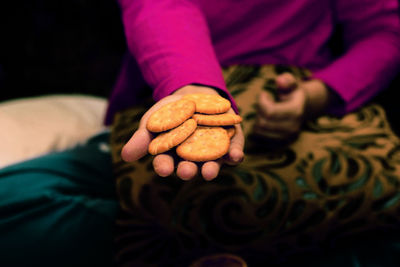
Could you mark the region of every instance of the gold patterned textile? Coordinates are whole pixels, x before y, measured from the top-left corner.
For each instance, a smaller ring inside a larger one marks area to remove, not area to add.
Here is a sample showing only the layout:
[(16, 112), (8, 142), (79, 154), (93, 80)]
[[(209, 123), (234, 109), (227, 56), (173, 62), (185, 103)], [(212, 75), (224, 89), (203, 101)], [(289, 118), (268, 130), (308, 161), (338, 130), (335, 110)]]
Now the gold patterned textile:
[(235, 167), (227, 166), (222, 167), (219, 177), (209, 183), (198, 177), (189, 181), (183, 181), (175, 176), (164, 178), (157, 176), (152, 169), (152, 156), (146, 156), (135, 163), (124, 163), (120, 156), (121, 149), (137, 127), (141, 117), (153, 103), (149, 98), (143, 104), (117, 114), (114, 121), (111, 137), (114, 170), (121, 211), (116, 223), (116, 261), (122, 266), (188, 266), (195, 258), (214, 253), (234, 253), (243, 257), (246, 261), (271, 262), (291, 254), (314, 249), (331, 243), (339, 238), (359, 232), (383, 227), (387, 229), (398, 227), (400, 219), (400, 150), (399, 139), (392, 131), (382, 107), (376, 104), (371, 104), (343, 117), (323, 116), (306, 123), (297, 138), (286, 142), (271, 141), (253, 133), (252, 128), (255, 119), (257, 95), (263, 90), (274, 92), (276, 86), (274, 80), (277, 74), (287, 71), (304, 79), (309, 73), (299, 68), (267, 65), (263, 66), (234, 66), (224, 69), (224, 75), (228, 88), (235, 99), (244, 120), (242, 124), (246, 139), (244, 162)]

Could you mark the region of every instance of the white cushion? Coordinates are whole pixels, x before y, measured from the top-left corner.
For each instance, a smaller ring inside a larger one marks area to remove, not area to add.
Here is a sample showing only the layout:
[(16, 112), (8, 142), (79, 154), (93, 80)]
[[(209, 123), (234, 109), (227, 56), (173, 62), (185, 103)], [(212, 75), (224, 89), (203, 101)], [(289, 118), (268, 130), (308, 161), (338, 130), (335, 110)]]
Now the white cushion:
[(107, 103), (106, 99), (92, 96), (80, 95), (47, 95), (45, 96), (33, 97), (13, 100), (0, 103), (0, 168), (13, 163), (55, 151), (60, 151), (73, 146), (104, 129), (103, 122)]

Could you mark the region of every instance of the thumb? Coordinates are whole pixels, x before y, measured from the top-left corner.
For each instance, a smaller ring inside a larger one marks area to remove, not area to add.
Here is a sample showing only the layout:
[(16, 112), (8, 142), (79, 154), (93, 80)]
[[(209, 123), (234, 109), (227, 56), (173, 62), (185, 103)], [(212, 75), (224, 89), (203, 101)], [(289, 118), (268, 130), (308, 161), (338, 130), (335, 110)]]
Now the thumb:
[(148, 147), (153, 137), (151, 133), (147, 130), (146, 125), (148, 120), (154, 109), (154, 105), (152, 108), (145, 113), (141, 119), (138, 130), (136, 130), (128, 142), (124, 146), (121, 152), (121, 156), (124, 161), (130, 162), (135, 161), (145, 156), (148, 152)]
[(141, 158), (147, 154), (148, 152), (148, 147), (152, 139), (152, 135), (146, 128), (142, 127), (140, 127), (132, 136), (128, 142), (124, 145), (121, 152), (121, 156), (124, 161), (130, 162), (135, 161)]
[(276, 83), (279, 91), (277, 92), (280, 94), (290, 93), (291, 91), (297, 87), (297, 81), (294, 75), (288, 72), (284, 72), (286, 73), (281, 74), (276, 77)]

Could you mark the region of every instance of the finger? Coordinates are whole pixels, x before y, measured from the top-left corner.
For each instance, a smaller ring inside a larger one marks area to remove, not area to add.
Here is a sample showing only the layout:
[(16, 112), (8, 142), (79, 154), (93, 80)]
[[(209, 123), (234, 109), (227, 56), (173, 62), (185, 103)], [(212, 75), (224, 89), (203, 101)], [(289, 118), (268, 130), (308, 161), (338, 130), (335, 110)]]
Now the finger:
[(273, 120), (281, 120), (285, 119), (296, 118), (300, 116), (303, 112), (304, 104), (304, 98), (302, 93), (300, 89), (294, 91), (290, 93), (291, 96), (284, 101), (280, 102), (273, 102), (266, 96), (261, 92), (259, 102), (260, 103), (259, 107), (259, 111), (266, 119)]
[(148, 131), (145, 129), (141, 129), (139, 128), (132, 136), (128, 142), (124, 145), (121, 152), (121, 156), (124, 161), (130, 162), (135, 161), (139, 159), (148, 153), (148, 146), (152, 139), (152, 134)]
[(221, 163), (221, 161), (210, 161), (208, 162), (207, 162), (202, 165), (201, 172), (202, 175), (205, 180), (209, 181), (217, 177), (220, 169)]
[(245, 141), (244, 136), (242, 129), (240, 125), (235, 125), (235, 129), (236, 129), (235, 135), (231, 138), (230, 146), (228, 152), (229, 158), (228, 156), (229, 163), (234, 164), (238, 164), (243, 161), (244, 157), (244, 145)]
[(286, 132), (276, 131), (266, 130), (262, 128), (255, 126), (254, 125), (253, 132), (253, 133), (257, 135), (262, 136), (269, 139), (275, 139), (280, 140), (289, 138), (292, 134)]
[(127, 143), (126, 143), (122, 149), (121, 154), (122, 159), (128, 162), (136, 161), (137, 160), (144, 156), (148, 153), (148, 147), (152, 139), (152, 134), (146, 129), (146, 125), (149, 117), (154, 111), (154, 106), (147, 111), (142, 117), (138, 128)]
[(278, 88), (284, 90), (282, 91), (290, 90), (288, 91), (292, 90), (297, 87), (297, 80), (293, 74), (288, 72), (286, 72), (277, 76), (275, 80), (278, 87)]
[[(236, 124), (234, 125), (235, 129), (235, 133), (230, 139), (230, 143), (227, 155), (226, 154), (223, 158), (223, 162), (224, 161), (230, 165), (236, 165), (243, 161), (244, 157), (244, 151), (243, 153), (244, 148), (245, 140), (242, 128), (240, 124)], [(237, 114), (232, 110), (234, 109), (230, 109), (228, 113)], [(273, 96), (267, 95), (272, 98), (273, 100)]]
[(254, 133), (260, 136), (270, 139), (282, 140), (287, 138), (289, 137), (285, 135), (280, 133), (269, 132), (258, 130), (254, 130)]
[(279, 120), (286, 119), (291, 116), (289, 115), (291, 114), (290, 110), (282, 110), (282, 108), (277, 109), (277, 105), (278, 103), (272, 100), (269, 95), (263, 92), (260, 93), (258, 108), (258, 113), (259, 111), (260, 115), (270, 120)]
[(283, 101), (276, 103), (274, 107), (274, 112), (275, 110), (276, 114), (280, 114), (288, 116), (292, 118), (296, 119), (303, 115), (305, 104), (305, 92), (303, 88), (302, 87), (298, 87), (293, 91), (286, 95), (286, 99)]
[(293, 74), (287, 72), (277, 76), (276, 81), (277, 86), (278, 90), (277, 92), (279, 100), (281, 101), (285, 101), (286, 99), (290, 97), (290, 93), (295, 90), (298, 86), (298, 81)]
[(256, 127), (265, 131), (268, 131), (282, 133), (289, 133), (297, 131), (298, 125), (298, 124), (297, 120), (269, 120), (264, 118), (260, 116), (259, 115), (256, 119), (255, 126)]
[(265, 92), (261, 92), (258, 98), (257, 108), (259, 113), (261, 113), (263, 116), (268, 117), (269, 115), (269, 111), (274, 105), (275, 101), (271, 95)]
[(193, 178), (197, 173), (198, 172), (198, 168), (196, 164), (194, 162), (186, 161), (183, 161), (179, 162), (176, 173), (177, 173), (177, 176), (183, 180), (189, 180)]
[(153, 167), (155, 171), (159, 176), (164, 177), (168, 176), (172, 174), (174, 170), (174, 161), (173, 157), (167, 154), (161, 154), (156, 156), (155, 156), (153, 160)]

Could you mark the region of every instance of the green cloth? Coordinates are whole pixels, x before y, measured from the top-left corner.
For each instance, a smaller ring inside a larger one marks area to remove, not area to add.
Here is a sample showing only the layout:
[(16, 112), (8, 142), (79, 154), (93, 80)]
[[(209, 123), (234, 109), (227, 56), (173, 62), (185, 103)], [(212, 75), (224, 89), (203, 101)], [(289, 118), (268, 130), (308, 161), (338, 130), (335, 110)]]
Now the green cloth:
[(114, 219), (118, 209), (112, 177), (111, 160), (108, 145), (109, 133), (104, 133), (93, 138), (86, 143), (67, 151), (47, 155), (4, 168), (0, 170), (0, 266), (110, 266), (112, 261), (112, 238)]

